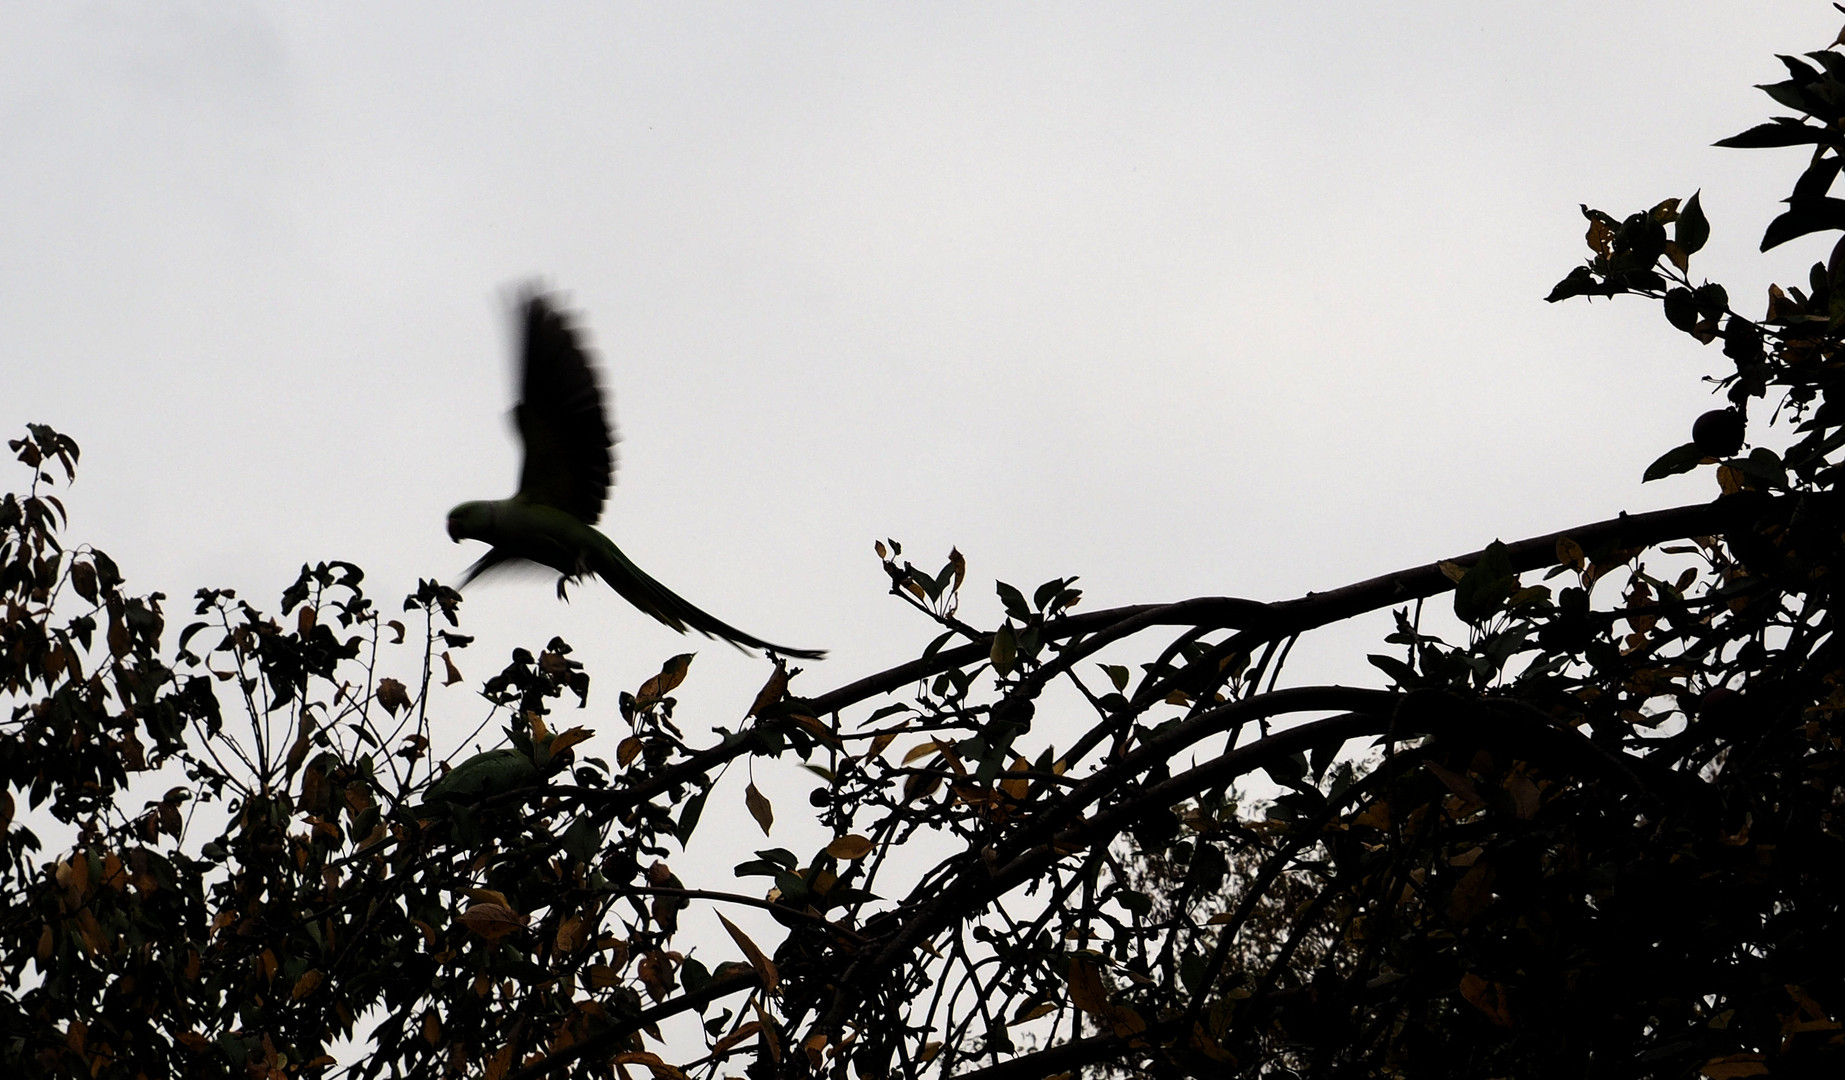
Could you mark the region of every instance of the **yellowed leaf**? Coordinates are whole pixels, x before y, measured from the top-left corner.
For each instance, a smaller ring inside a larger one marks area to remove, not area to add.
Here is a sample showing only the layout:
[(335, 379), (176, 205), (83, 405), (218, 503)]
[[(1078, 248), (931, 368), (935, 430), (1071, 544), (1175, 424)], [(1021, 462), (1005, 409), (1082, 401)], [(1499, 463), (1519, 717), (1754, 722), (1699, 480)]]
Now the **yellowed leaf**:
[(1369, 806), (1359, 815), (1352, 819), (1351, 824), (1365, 826), (1381, 830), (1389, 829), (1391, 822), (1390, 807), (1388, 801), (1380, 799)]
[(1535, 782), (1522, 772), (1516, 772), (1507, 778), (1503, 786), (1512, 799), (1516, 818), (1528, 820), (1535, 816), (1539, 808), (1540, 792)]
[(719, 921), (740, 948), (761, 981), (765, 991), (772, 995), (779, 993), (779, 977), (775, 966), (766, 954), (740, 929), (722, 915), (718, 914)]
[(1465, 576), (1466, 568), (1451, 560), (1445, 560), (1438, 563), (1438, 568), (1447, 579), (1456, 584)]
[(908, 765), (915, 761), (939, 750), (941, 745), (934, 741), (927, 741), (912, 748), (906, 752), (901, 762), (902, 765)]
[(1079, 953), (1071, 956), (1068, 977), (1071, 1001), (1081, 1010), (1092, 1015), (1104, 1015), (1109, 1011), (1108, 987), (1102, 975), (1097, 958), (1085, 953)]
[(1746, 477), (1738, 470), (1728, 465), (1721, 465), (1716, 471), (1716, 477), (1723, 495), (1732, 495), (1748, 487)]
[[(1015, 801), (1024, 800), (1029, 792), (1030, 784), (1029, 778), (1019, 776), (1011, 779), (1002, 780), (999, 786), (1004, 793)], [(1030, 763), (1022, 757), (1017, 757), (1007, 772), (1017, 774), (1030, 770)]]
[(392, 678), (386, 677), (379, 680), (375, 694), (377, 702), (394, 717), (400, 709), (408, 709), (411, 705), (411, 700), (403, 683)]
[(1711, 1059), (1699, 1067), (1700, 1074), (1713, 1080), (1728, 1080), (1739, 1077), (1761, 1076), (1770, 1074), (1763, 1055), (1755, 1053), (1740, 1053)]
[(446, 672), (443, 685), (450, 686), (463, 681), (463, 677), (451, 657), (450, 652), (444, 651), (441, 656)]
[(773, 821), (773, 808), (768, 800), (752, 782), (746, 785), (745, 796), (746, 808), (766, 836), (770, 834)]
[(693, 658), (693, 654), (679, 654), (665, 661), (659, 674), (643, 683), (636, 695), (638, 705), (643, 708), (658, 702), (684, 681)]
[(746, 715), (752, 717), (760, 716), (763, 711), (777, 704), (785, 697), (788, 683), (788, 675), (785, 665), (779, 662), (765, 684), (758, 693)]
[(1116, 1037), (1124, 1038), (1144, 1032), (1149, 1028), (1144, 1018), (1134, 1009), (1124, 1006), (1114, 1006), (1109, 1009), (1106, 1017)]
[(618, 765), (624, 768), (631, 764), (639, 755), (643, 747), (642, 741), (638, 737), (630, 736), (621, 741), (618, 745), (616, 755)]
[(578, 726), (571, 728), (554, 736), (548, 744), (551, 754), (555, 755), (570, 747), (588, 740), (594, 736), (594, 730)]
[(1475, 861), (1455, 886), (1449, 898), (1448, 913), (1453, 922), (1464, 925), (1482, 913), (1491, 904), (1493, 871), (1489, 863)]
[(1463, 998), (1484, 1014), (1495, 1025), (1506, 1027), (1515, 1026), (1510, 1014), (1507, 989), (1502, 983), (1488, 981), (1474, 972), (1468, 972), (1461, 979), (1459, 988)]
[(524, 927), (529, 922), (529, 918), (503, 905), (491, 903), (477, 903), (469, 907), (458, 919), (467, 929), (484, 938), (494, 941)]
[(291, 999), (299, 1000), (314, 992), (323, 982), (324, 976), (319, 969), (310, 969), (297, 979), (291, 993)]
[(512, 1044), (507, 1044), (496, 1051), (488, 1061), (484, 1073), (484, 1080), (503, 1080), (510, 1068), (515, 1050)]
[(741, 1025), (733, 1031), (716, 1042), (711, 1049), (714, 1056), (722, 1053), (761, 1031), (763, 1025), (758, 1021), (750, 1021)]
[(826, 853), (836, 858), (855, 861), (870, 853), (875, 846), (869, 838), (856, 834), (848, 834), (836, 838), (826, 846)]
[(649, 1069), (657, 1080), (687, 1080), (686, 1074), (676, 1067), (666, 1063), (654, 1053), (639, 1051), (631, 1051), (614, 1056), (614, 1061), (618, 1064), (636, 1064), (644, 1066)]

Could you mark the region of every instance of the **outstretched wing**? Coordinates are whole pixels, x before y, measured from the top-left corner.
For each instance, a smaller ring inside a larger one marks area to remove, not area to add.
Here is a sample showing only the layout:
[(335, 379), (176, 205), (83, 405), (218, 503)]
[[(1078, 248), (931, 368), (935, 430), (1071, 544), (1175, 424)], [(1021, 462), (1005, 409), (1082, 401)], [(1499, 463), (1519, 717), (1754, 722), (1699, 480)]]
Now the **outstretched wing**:
[(614, 472), (613, 434), (607, 419), (597, 375), (573, 325), (545, 295), (531, 290), (521, 300), (521, 398), (514, 415), (525, 448), (517, 498), (560, 509), (592, 526), (599, 519)]

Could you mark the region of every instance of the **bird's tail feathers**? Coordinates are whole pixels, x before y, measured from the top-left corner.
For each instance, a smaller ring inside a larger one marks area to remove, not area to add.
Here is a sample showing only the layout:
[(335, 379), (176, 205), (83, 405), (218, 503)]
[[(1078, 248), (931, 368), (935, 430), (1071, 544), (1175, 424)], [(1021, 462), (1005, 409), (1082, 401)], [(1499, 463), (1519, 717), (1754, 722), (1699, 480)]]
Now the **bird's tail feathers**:
[(770, 643), (743, 632), (704, 612), (648, 575), (632, 562), (607, 537), (602, 537), (604, 544), (599, 546), (597, 564), (593, 568), (612, 588), (632, 605), (681, 633), (694, 630), (708, 637), (725, 641), (741, 649), (757, 649), (792, 658), (815, 660), (824, 659), (825, 650), (795, 649)]

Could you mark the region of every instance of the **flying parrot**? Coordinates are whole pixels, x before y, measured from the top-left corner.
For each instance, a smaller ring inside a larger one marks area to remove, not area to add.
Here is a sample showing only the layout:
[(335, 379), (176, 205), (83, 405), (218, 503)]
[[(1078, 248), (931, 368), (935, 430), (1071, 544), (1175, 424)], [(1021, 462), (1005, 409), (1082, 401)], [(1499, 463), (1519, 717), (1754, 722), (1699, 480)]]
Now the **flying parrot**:
[(513, 414), (525, 450), (517, 494), (503, 500), (463, 502), (448, 513), (447, 530), (452, 540), (474, 539), (490, 544), (490, 551), (463, 573), (462, 585), (495, 568), (537, 564), (557, 570), (560, 599), (566, 582), (598, 575), (633, 606), (683, 634), (691, 629), (736, 645), (803, 659), (821, 659), (825, 652), (776, 646), (739, 630), (702, 611), (640, 570), (596, 526), (612, 482), (614, 437), (605, 412), (597, 374), (570, 320), (542, 293), (529, 289), (518, 301), (521, 338), (521, 398)]

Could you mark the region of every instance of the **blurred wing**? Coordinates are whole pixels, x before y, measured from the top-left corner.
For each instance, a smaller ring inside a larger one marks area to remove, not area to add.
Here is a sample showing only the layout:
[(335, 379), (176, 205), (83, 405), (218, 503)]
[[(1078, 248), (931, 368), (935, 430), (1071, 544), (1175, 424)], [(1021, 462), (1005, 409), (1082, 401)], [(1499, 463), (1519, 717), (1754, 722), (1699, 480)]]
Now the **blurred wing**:
[(614, 472), (613, 434), (606, 417), (597, 375), (572, 325), (544, 294), (529, 291), (521, 302), (521, 398), (514, 415), (525, 450), (517, 497), (562, 510), (591, 525), (599, 519)]

